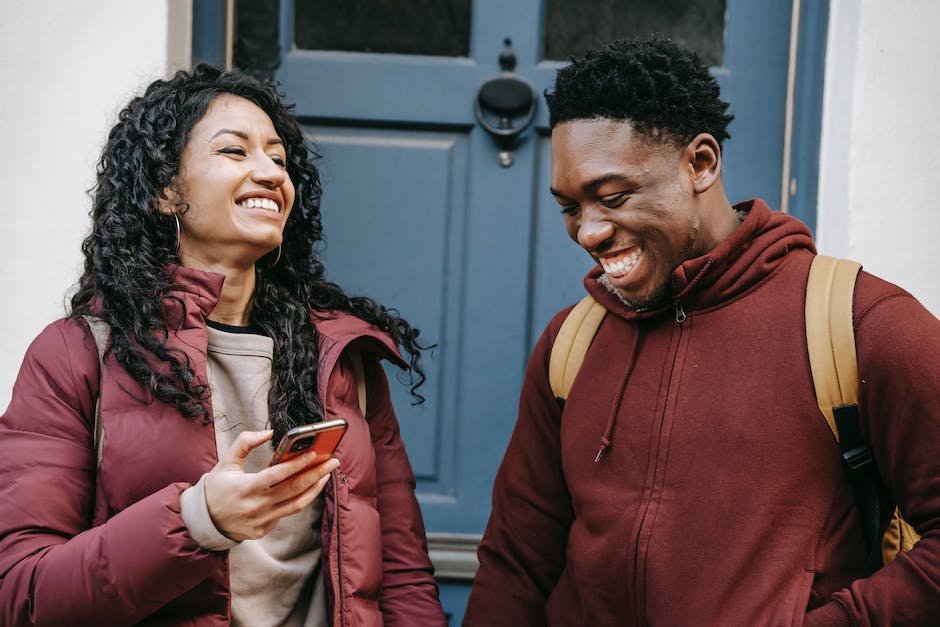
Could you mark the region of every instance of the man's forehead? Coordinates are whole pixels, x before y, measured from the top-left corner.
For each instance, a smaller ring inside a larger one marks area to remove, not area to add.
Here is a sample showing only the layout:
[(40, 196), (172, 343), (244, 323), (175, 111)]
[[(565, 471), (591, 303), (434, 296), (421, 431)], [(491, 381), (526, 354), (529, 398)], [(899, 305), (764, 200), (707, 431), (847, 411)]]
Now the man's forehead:
[(558, 123), (552, 130), (553, 146), (557, 137), (564, 143), (589, 142), (601, 146), (609, 140), (624, 147), (635, 147), (642, 150), (658, 150), (673, 151), (680, 147), (678, 142), (669, 134), (658, 129), (638, 129), (636, 124), (630, 119), (596, 117), (573, 119)]
[(651, 137), (647, 134), (636, 131), (629, 121), (600, 118), (585, 120), (573, 120), (557, 125), (553, 130), (551, 141), (551, 155), (553, 161), (579, 162), (592, 161), (622, 161), (645, 160), (653, 155), (669, 156), (677, 154), (677, 146), (672, 142)]

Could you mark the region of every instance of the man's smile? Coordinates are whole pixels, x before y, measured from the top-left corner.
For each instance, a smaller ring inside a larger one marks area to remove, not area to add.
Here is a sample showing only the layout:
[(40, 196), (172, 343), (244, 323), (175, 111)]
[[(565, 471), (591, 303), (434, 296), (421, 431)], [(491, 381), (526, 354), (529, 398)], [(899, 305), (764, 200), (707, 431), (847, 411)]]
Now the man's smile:
[(639, 262), (643, 249), (640, 247), (633, 247), (627, 251), (613, 255), (608, 255), (597, 258), (605, 272), (613, 278), (619, 278), (625, 276), (630, 273)]

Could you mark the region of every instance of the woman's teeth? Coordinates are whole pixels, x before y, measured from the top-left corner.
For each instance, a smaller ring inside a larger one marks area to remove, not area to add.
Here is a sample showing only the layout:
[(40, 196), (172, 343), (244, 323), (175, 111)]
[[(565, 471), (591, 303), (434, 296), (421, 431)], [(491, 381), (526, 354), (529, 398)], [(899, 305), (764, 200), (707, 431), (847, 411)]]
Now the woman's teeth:
[(240, 204), (246, 208), (258, 208), (265, 209), (277, 212), (279, 209), (278, 204), (273, 200), (266, 198), (250, 198), (240, 203)]
[(635, 267), (639, 260), (642, 250), (636, 248), (633, 252), (618, 259), (601, 259), (600, 262), (605, 272), (612, 277), (616, 278), (626, 275)]

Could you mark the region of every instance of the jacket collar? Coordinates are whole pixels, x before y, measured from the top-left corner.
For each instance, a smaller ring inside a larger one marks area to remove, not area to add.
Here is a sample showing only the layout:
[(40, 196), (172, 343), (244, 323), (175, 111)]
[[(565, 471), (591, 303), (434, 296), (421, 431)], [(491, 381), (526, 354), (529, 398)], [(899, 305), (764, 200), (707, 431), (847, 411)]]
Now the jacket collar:
[(172, 264), (167, 264), (167, 270), (173, 282), (172, 298), (163, 303), (167, 323), (169, 328), (177, 330), (188, 328), (196, 328), (205, 326), (204, 320), (215, 307), (219, 299), (225, 276), (218, 273), (200, 270)]
[(169, 264), (168, 268), (174, 284), (173, 290), (192, 296), (194, 302), (205, 317), (209, 314), (218, 302), (225, 276), (219, 273), (205, 271), (177, 265)]

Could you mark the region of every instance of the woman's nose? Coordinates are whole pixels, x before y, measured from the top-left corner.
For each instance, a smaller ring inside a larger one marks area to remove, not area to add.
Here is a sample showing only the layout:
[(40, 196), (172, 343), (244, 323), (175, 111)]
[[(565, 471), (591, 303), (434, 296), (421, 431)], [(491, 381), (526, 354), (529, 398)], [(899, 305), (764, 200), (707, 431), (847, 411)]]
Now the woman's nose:
[(287, 174), (285, 169), (277, 164), (268, 155), (264, 155), (257, 158), (252, 170), (252, 179), (257, 183), (274, 188), (279, 187), (285, 183), (287, 179)]

